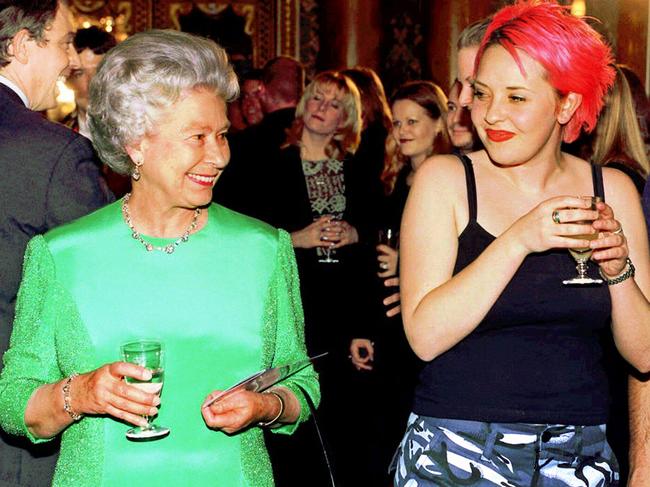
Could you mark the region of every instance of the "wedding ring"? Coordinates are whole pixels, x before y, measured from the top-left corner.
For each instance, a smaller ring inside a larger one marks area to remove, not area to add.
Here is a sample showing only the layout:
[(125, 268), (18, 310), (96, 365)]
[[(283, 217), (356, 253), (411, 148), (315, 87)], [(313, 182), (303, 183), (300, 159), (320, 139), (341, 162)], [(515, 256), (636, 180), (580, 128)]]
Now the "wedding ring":
[(560, 219), (559, 212), (558, 210), (554, 210), (552, 213), (552, 221), (553, 219), (554, 223), (559, 224), (561, 223)]
[(623, 232), (622, 226), (618, 226), (620, 227), (616, 230), (610, 233), (615, 234), (622, 234)]
[(379, 266), (381, 270), (387, 270), (389, 267), (388, 263), (384, 262), (381, 262)]

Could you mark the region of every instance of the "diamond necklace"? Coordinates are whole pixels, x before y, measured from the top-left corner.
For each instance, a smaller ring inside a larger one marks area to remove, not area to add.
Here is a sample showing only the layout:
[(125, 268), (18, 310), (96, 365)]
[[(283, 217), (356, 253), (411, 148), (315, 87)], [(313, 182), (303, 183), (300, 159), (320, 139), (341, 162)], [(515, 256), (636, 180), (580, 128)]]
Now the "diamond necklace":
[(196, 228), (201, 211), (201, 208), (196, 208), (194, 212), (194, 216), (190, 224), (186, 229), (182, 236), (173, 242), (165, 246), (156, 246), (144, 240), (139, 232), (134, 228), (131, 218), (128, 205), (131, 193), (127, 193), (123, 198), (122, 211), (125, 222), (132, 232), (132, 238), (139, 241), (144, 246), (147, 251), (152, 251), (154, 250), (163, 251), (168, 254), (172, 254), (177, 246), (184, 242), (188, 242), (190, 233)]

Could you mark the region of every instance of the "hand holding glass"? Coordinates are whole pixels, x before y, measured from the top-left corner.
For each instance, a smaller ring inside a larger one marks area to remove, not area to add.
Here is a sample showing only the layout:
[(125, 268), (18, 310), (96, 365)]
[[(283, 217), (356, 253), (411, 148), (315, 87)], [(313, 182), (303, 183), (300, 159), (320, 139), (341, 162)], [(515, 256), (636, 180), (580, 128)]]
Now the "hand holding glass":
[[(324, 256), (320, 257), (318, 261), (320, 263), (337, 263), (340, 261), (335, 257), (336, 253), (336, 249), (332, 249), (330, 245), (320, 248), (320, 250)], [(342, 215), (338, 214), (333, 214), (330, 219), (330, 223), (331, 223), (333, 227), (337, 226), (337, 222), (340, 220)], [(332, 227), (325, 227), (325, 230), (328, 230)], [(326, 237), (321, 237), (322, 241)], [(332, 242), (331, 240), (327, 240), (328, 242)]]
[[(131, 363), (150, 369), (152, 373), (152, 378), (148, 381), (143, 381), (130, 377), (125, 377), (125, 382), (146, 392), (152, 394), (160, 394), (163, 386), (164, 373), (163, 352), (161, 342), (150, 340), (139, 340), (127, 343), (121, 346), (121, 353), (123, 361)], [(129, 429), (126, 433), (127, 438), (136, 440), (151, 439), (165, 436), (171, 432), (169, 428), (153, 424), (150, 420), (148, 416), (144, 416), (148, 423), (146, 427), (136, 427)]]
[[(390, 227), (379, 229), (378, 234), (378, 245), (386, 245), (392, 249), (397, 250), (399, 241), (399, 233)], [(383, 261), (378, 264), (381, 273), (389, 269), (390, 266), (388, 262)], [(385, 251), (379, 251), (381, 255), (385, 255)]]
[[(593, 251), (588, 245), (587, 247), (573, 248), (568, 249), (571, 255), (577, 263), (576, 269), (579, 276), (562, 281), (564, 285), (602, 284), (603, 280), (591, 278), (587, 276), (587, 263), (591, 256)], [(593, 233), (569, 236), (572, 238), (584, 240), (594, 240), (598, 238), (598, 232)], [(592, 197), (580, 197), (591, 201), (590, 209), (595, 210), (598, 202), (602, 201), (601, 197), (594, 196)], [(587, 225), (593, 222), (589, 220), (581, 220), (573, 223)]]

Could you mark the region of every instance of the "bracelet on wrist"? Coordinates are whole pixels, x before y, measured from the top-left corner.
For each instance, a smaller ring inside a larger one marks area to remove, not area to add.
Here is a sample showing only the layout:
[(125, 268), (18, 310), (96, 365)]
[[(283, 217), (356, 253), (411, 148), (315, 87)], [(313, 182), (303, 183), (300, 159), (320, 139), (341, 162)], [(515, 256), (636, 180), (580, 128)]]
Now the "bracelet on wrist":
[(268, 391), (263, 393), (275, 396), (278, 400), (280, 404), (280, 409), (278, 413), (274, 418), (269, 421), (265, 422), (259, 422), (257, 426), (263, 427), (267, 427), (271, 426), (277, 422), (284, 412), (285, 406), (284, 400), (281, 395), (274, 391)]
[(618, 275), (612, 278), (607, 276), (599, 267), (599, 274), (608, 285), (615, 285), (620, 283), (630, 278), (635, 276), (635, 268), (629, 256), (626, 260), (626, 265), (623, 271)]
[(75, 378), (79, 375), (75, 372), (70, 375), (67, 379), (64, 385), (62, 390), (63, 394), (64, 409), (66, 413), (70, 416), (73, 421), (78, 421), (84, 416), (81, 414), (79, 414), (74, 411), (71, 406), (71, 384), (74, 378)]

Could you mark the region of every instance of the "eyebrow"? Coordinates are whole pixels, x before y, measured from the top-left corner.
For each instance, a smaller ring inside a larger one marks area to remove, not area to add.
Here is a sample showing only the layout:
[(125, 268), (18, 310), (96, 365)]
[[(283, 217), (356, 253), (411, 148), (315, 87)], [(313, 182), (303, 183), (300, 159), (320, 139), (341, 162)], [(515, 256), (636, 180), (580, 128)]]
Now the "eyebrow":
[[(181, 132), (185, 133), (194, 131), (199, 130), (209, 131), (212, 128), (208, 125), (203, 124), (190, 124), (186, 126), (181, 128)], [(229, 129), (231, 125), (230, 121), (226, 122), (221, 128), (217, 129), (216, 132), (222, 132)]]
[[(510, 91), (519, 90), (532, 91), (531, 89), (523, 86), (506, 86), (505, 90), (512, 90)], [(480, 85), (486, 88), (490, 87), (486, 84), (476, 79), (475, 79), (472, 84), (472, 88), (476, 85)]]

